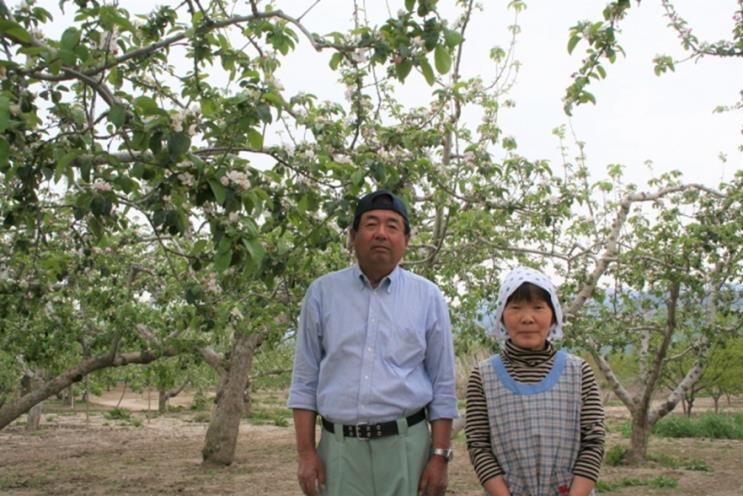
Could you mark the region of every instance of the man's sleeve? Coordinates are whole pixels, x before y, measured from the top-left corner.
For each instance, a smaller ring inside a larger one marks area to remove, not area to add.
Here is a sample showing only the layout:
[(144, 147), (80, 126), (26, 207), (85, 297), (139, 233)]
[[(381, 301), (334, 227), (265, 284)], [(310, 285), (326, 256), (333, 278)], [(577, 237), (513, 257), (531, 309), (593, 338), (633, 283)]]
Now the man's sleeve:
[(322, 356), (320, 318), (320, 309), (317, 285), (313, 283), (309, 288), (305, 296), (300, 314), (296, 340), (296, 346), (291, 387), (287, 404), (289, 408), (317, 411), (317, 389), (320, 361)]
[(433, 392), (433, 398), (429, 406), (429, 420), (435, 420), (439, 418), (452, 419), (458, 418), (457, 404), (455, 386), (455, 365), (452, 339), (448, 309), (445, 299), (437, 288), (432, 296), (433, 299), (431, 325), (428, 331), (427, 346), (425, 362), (425, 367), (432, 384)]

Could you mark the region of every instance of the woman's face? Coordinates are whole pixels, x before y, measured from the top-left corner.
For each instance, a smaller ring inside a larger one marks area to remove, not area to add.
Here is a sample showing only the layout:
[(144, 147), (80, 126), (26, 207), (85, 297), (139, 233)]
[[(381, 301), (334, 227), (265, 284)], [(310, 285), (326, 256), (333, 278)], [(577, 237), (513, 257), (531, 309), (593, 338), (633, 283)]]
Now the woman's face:
[(544, 349), (554, 318), (550, 305), (545, 300), (535, 299), (530, 301), (522, 300), (508, 302), (504, 308), (503, 321), (509, 336), (513, 344), (522, 349), (537, 350)]

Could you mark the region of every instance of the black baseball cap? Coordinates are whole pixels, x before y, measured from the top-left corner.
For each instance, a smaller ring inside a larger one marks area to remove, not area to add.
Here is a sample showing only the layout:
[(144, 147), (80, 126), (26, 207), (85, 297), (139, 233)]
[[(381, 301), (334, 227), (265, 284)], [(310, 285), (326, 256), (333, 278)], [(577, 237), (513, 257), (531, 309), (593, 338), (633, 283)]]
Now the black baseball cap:
[(358, 201), (354, 214), (353, 229), (357, 230), (359, 225), (360, 219), (364, 212), (374, 210), (390, 210), (395, 212), (403, 217), (406, 233), (410, 231), (407, 208), (402, 200), (395, 194), (385, 189), (381, 189), (374, 192), (367, 194)]

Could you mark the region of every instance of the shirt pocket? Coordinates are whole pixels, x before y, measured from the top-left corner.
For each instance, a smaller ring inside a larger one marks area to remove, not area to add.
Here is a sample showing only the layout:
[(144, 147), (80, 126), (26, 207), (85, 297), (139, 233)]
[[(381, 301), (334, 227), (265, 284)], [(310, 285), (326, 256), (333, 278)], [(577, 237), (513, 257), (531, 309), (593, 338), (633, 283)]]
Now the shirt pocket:
[(403, 371), (409, 371), (413, 369), (424, 360), (426, 351), (426, 341), (424, 329), (409, 325), (399, 325), (394, 327), (393, 333), (388, 337), (387, 344), (388, 357), (391, 363)]

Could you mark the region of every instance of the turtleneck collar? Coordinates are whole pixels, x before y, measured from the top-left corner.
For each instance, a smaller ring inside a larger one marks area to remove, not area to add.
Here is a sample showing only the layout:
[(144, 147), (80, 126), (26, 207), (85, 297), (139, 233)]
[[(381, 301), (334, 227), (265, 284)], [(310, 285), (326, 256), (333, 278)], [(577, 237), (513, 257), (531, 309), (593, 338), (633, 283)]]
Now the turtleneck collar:
[(553, 357), (556, 352), (556, 350), (550, 341), (547, 341), (544, 349), (536, 351), (520, 348), (513, 344), (509, 338), (505, 343), (503, 350), (503, 357), (513, 362), (520, 362), (532, 367), (548, 360)]

